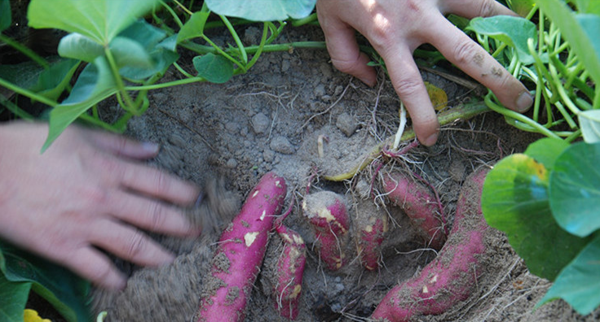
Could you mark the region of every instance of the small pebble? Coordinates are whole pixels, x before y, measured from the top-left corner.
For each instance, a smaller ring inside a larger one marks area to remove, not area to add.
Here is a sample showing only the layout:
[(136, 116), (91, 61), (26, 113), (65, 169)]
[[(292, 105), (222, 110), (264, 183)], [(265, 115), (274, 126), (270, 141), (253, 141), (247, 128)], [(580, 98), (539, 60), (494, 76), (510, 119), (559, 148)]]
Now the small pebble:
[(352, 116), (345, 112), (342, 112), (337, 118), (336, 122), (336, 126), (348, 137), (349, 137), (355, 133), (358, 127), (358, 123), (356, 119)]
[(258, 113), (252, 117), (252, 122), (251, 120), (253, 131), (257, 134), (261, 134), (266, 132), (269, 127), (270, 123), (270, 119), (264, 114), (262, 113)]
[(277, 136), (272, 139), (272, 140), (270, 144), (270, 147), (273, 151), (278, 152), (284, 154), (293, 154), (294, 152), (294, 148), (287, 138), (282, 136)]

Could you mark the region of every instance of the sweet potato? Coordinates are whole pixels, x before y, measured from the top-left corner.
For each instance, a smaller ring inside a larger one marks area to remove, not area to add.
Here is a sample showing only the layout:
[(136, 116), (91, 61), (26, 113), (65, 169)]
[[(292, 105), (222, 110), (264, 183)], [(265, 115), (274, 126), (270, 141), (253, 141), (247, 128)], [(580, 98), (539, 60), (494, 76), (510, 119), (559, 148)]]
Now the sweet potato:
[(356, 232), (355, 239), (360, 260), (364, 268), (368, 270), (374, 270), (379, 267), (381, 252), (381, 245), (388, 230), (388, 218), (386, 213), (378, 210), (374, 203), (366, 201), (357, 205), (356, 216), (353, 221), (354, 228)]
[(457, 205), (453, 228), (449, 235), (448, 240), (439, 253), (438, 257), (431, 262), (421, 271), (419, 275), (404, 282), (391, 289), (378, 306), (372, 315), (372, 319), (376, 321), (407, 321), (413, 317), (420, 315), (432, 315), (441, 314), (460, 301), (467, 299), (477, 284), (477, 279), (483, 270), (478, 266), (486, 249), (484, 239), (489, 228), (482, 214), (480, 202), (483, 183), (487, 173), (487, 169), (480, 169), (468, 177), (461, 191)]
[(316, 236), (316, 248), (322, 261), (329, 270), (335, 271), (341, 268), (348, 261), (343, 250), (343, 245), (346, 245), (347, 233), (350, 226), (350, 222), (346, 205), (343, 198), (337, 194), (329, 191), (321, 191), (306, 196), (302, 206), (304, 215), (315, 230)]
[(297, 318), (299, 312), (298, 308), (302, 286), (303, 275), (306, 259), (306, 246), (302, 237), (295, 231), (283, 225), (276, 225), (275, 229), (283, 241), (284, 249), (277, 262), (277, 283), (274, 292), (276, 296), (276, 310), (284, 317), (293, 320)]
[(429, 246), (437, 250), (442, 247), (446, 239), (446, 235), (443, 229), (443, 224), (440, 218), (440, 208), (435, 196), (428, 187), (415, 180), (411, 177), (400, 173), (393, 173), (384, 176), (383, 185), (384, 190), (392, 202), (403, 209), (405, 213), (410, 219), (414, 227), (420, 231), (420, 235), (427, 241)]
[(286, 184), (284, 179), (271, 172), (264, 175), (258, 184), (249, 194), (240, 212), (222, 234), (211, 264), (211, 271), (205, 279), (198, 310), (195, 316), (195, 321), (240, 321), (244, 320), (246, 303), (260, 269), (275, 216), (281, 209), (286, 193)]

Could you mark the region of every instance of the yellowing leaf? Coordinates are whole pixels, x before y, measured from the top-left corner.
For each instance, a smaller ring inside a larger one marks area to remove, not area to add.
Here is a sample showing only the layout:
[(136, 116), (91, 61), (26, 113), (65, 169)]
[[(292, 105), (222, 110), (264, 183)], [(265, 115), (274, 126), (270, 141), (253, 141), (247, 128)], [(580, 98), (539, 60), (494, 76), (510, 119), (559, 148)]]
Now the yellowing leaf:
[(39, 316), (37, 311), (30, 309), (25, 309), (24, 312), (24, 322), (51, 322), (51, 320), (47, 319), (43, 319)]
[(437, 112), (447, 107), (448, 98), (446, 93), (443, 89), (439, 88), (432, 84), (428, 82), (425, 82), (425, 84), (428, 94), (433, 106)]

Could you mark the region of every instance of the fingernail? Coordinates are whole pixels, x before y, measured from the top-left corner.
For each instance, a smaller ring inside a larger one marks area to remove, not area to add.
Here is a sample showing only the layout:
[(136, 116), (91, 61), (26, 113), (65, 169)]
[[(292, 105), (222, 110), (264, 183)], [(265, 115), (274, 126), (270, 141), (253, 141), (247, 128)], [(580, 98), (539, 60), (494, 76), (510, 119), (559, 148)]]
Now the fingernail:
[(368, 86), (370, 87), (374, 87), (376, 85), (376, 81), (373, 80), (369, 78), (360, 78), (360, 80)]
[(528, 110), (531, 106), (533, 103), (533, 98), (531, 94), (527, 91), (525, 91), (521, 93), (517, 99), (516, 103), (517, 111), (520, 112), (524, 112)]
[(438, 138), (438, 134), (437, 132), (431, 135), (421, 143), (426, 146), (431, 146), (435, 144)]
[(151, 153), (157, 153), (159, 150), (159, 145), (155, 143), (151, 142), (142, 142), (142, 147), (144, 151)]

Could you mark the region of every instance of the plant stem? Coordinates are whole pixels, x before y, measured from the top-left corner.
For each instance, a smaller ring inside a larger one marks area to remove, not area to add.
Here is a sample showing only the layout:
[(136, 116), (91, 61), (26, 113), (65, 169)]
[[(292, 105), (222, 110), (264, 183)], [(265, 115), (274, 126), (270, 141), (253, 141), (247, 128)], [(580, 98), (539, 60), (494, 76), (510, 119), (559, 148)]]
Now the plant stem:
[(11, 83), (7, 81), (0, 77), (0, 86), (4, 87), (16, 93), (37, 101), (52, 107), (55, 107), (58, 103), (38, 94)]
[(20, 43), (5, 35), (0, 33), (0, 42), (3, 42), (19, 51), (24, 54), (45, 69), (48, 69), (50, 65), (45, 59), (34, 52), (34, 51)]
[(126, 90), (122, 79), (119, 73), (117, 65), (112, 53), (108, 47), (105, 50), (105, 54), (113, 75), (116, 85), (124, 100), (124, 104), (121, 106), (126, 110), (130, 111), (137, 116), (137, 108)]
[[(222, 15), (218, 15), (222, 20), (232, 36), (240, 52), (242, 57), (242, 61), (246, 64), (248, 63), (248, 59), (247, 54), (245, 50), (245, 48), (239, 36), (232, 25), (229, 21), (226, 16)], [(247, 70), (247, 68), (244, 69)]]
[(492, 110), (507, 117), (530, 126), (533, 131), (540, 133), (549, 137), (556, 138), (561, 138), (551, 131), (547, 129), (543, 126), (522, 114), (515, 112), (497, 104), (492, 101), (492, 97), (495, 97), (493, 93), (490, 90), (484, 99), (486, 105)]

